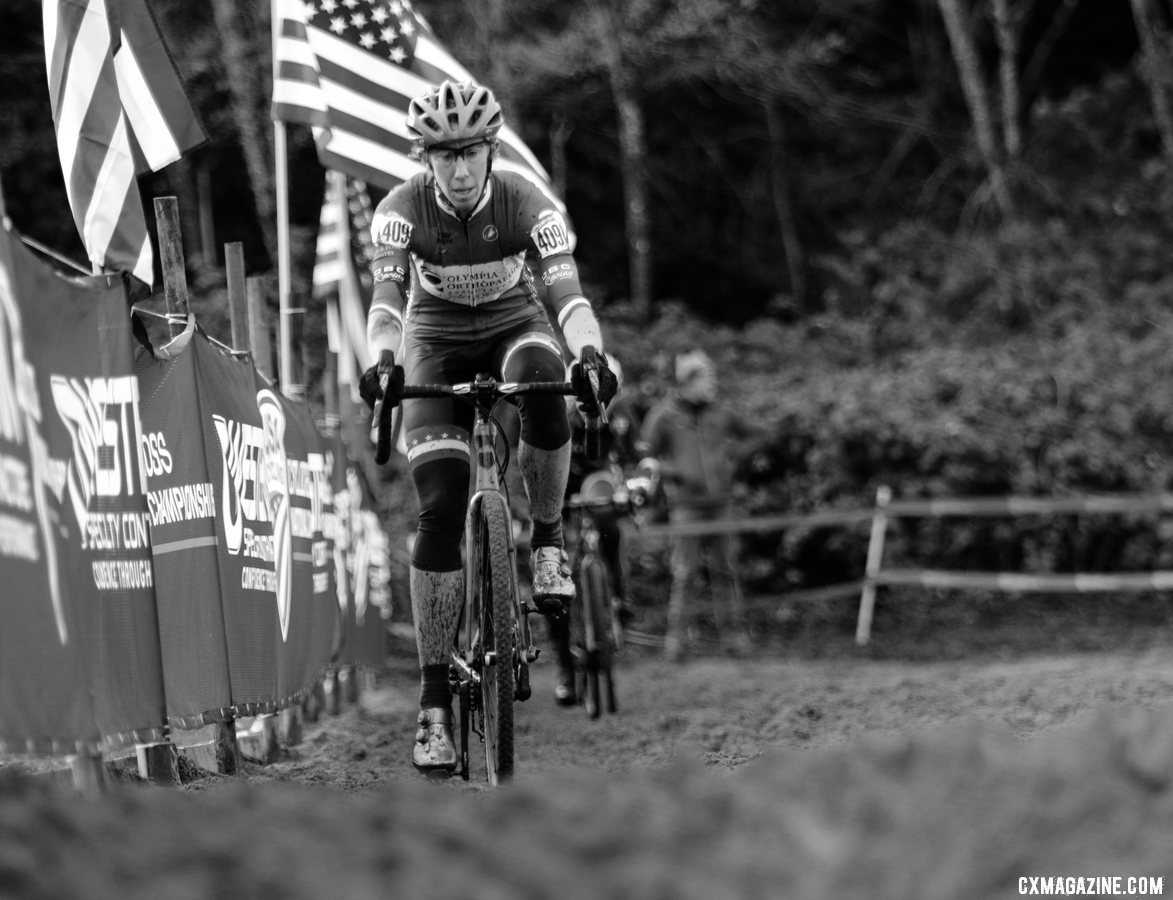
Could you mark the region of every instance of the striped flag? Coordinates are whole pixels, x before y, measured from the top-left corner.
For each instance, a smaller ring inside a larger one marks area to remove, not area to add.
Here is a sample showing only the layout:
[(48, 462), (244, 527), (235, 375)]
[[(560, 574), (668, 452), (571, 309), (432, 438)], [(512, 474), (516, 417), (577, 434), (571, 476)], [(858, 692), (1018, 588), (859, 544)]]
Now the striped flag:
[(43, 21), (48, 82), (59, 153), (70, 205), (91, 262), (104, 269), (128, 271), (148, 285), (153, 284), (153, 255), (136, 176), (163, 168), (207, 139), (189, 103), (146, 0), (43, 0)]
[(358, 263), (368, 264), (373, 249), (370, 245), (370, 203), (365, 184), (348, 178), (340, 172), (327, 172), (327, 185), (321, 213), (313, 278), (313, 296), (326, 302), (328, 349), (338, 355), (338, 383), (350, 386), (356, 403), (358, 377), (370, 364), (366, 342), (366, 313), (363, 302)]
[[(314, 128), (321, 163), (386, 190), (419, 172), (421, 164), (411, 159), (405, 121), (408, 102), (443, 80), (476, 81), (439, 42), (427, 24), (407, 0), (274, 0), (274, 18), (279, 23), (274, 51), (273, 119), (304, 124)], [(501, 154), (494, 167), (521, 173), (541, 188), (559, 208), (565, 210), (540, 162), (508, 126), (500, 131)]]

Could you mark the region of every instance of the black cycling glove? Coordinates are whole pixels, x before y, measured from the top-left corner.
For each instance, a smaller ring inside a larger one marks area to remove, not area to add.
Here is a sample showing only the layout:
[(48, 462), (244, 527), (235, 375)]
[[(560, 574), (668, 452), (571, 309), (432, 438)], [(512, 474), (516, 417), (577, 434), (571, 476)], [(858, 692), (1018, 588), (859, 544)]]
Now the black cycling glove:
[(360, 378), (359, 385), (360, 396), (369, 408), (373, 410), (377, 402), (381, 399), (392, 408), (398, 406), (402, 397), (402, 389), (405, 383), (405, 377), (403, 367), (399, 365), (395, 365), (391, 368), (389, 382), (385, 393), (381, 386), (381, 374), (377, 364), (364, 371)]
[(585, 348), (582, 361), (576, 361), (571, 368), (571, 382), (579, 409), (584, 415), (597, 416), (598, 411), (588, 375), (589, 369), (594, 366), (598, 376), (598, 400), (605, 408), (614, 397), (618, 389), (618, 379), (608, 366), (606, 356), (601, 352), (596, 352), (591, 348)]
[(383, 393), (380, 383), (380, 379), (377, 365), (373, 365), (361, 374), (359, 385), (359, 392), (362, 399), (371, 411)]

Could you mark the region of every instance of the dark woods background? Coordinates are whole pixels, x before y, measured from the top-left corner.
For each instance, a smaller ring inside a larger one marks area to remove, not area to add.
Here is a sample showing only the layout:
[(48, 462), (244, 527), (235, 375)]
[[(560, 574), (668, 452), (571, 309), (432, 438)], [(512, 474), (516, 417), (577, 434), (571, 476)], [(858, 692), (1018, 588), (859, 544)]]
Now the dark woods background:
[[(1168, 0), (589, 0), (422, 0), (417, 6), (452, 52), (499, 93), (509, 117), (563, 189), (579, 236), (578, 262), (628, 374), (638, 377), (678, 349), (705, 346), (720, 362), (728, 401), (774, 428), (771, 470), (744, 474), (742, 501), (750, 512), (870, 504), (878, 483), (892, 485), (898, 496), (1166, 490), (1172, 477), (1170, 167), (1173, 158), (1173, 18)], [(267, 2), (155, 0), (154, 6), (212, 143), (142, 183), (145, 196), (178, 195), (196, 309), (209, 332), (226, 336), (222, 246), (243, 241), (250, 276), (275, 272), (276, 237), (270, 92), (270, 28)], [(937, 520), (894, 528), (891, 559), (949, 567), (1037, 570), (1173, 568), (1161, 522), (1075, 519), (1019, 522)], [(9, 213), (17, 228), (84, 264), (62, 185), (46, 88), (38, 1), (7, 0), (0, 9), (0, 168)], [(751, 588), (835, 583), (860, 574), (864, 555), (860, 535), (797, 530), (751, 541)], [(295, 291), (308, 292), (323, 183), (308, 131), (289, 126)], [(310, 306), (311, 385), (322, 364), (321, 316)]]
[[(500, 93), (508, 114), (563, 189), (581, 236), (580, 259), (599, 301), (678, 299), (704, 315), (740, 324), (765, 312), (798, 316), (837, 306), (838, 267), (864, 243), (911, 220), (924, 220), (945, 234), (999, 223), (1010, 213), (994, 183), (1003, 180), (1017, 216), (1079, 215), (1074, 190), (1127, 190), (1124, 179), (1163, 156), (1132, 5), (1081, 0), (1037, 0), (1002, 4), (984, 0), (843, 0), (808, 2), (713, 0), (562, 3), (509, 0), (436, 0), (418, 5), (456, 56)], [(210, 200), (211, 234), (193, 233), (189, 244), (216, 255), (225, 241), (244, 240), (253, 270), (272, 266), (273, 234), (269, 11), (267, 2), (155, 0), (154, 7), (213, 143), (145, 185), (149, 191), (199, 192), (183, 205), (193, 217)], [(69, 216), (53, 142), (37, 0), (8, 0), (0, 13), (0, 63), (5, 86), (0, 158), (11, 215), (20, 229), (85, 262)], [(291, 126), (293, 220), (303, 228), (315, 229), (323, 184), (307, 134)], [(629, 232), (647, 240), (635, 254), (650, 271), (633, 276)], [(954, 13), (964, 19), (960, 53), (952, 43), (945, 22)], [(1152, 30), (1165, 60), (1163, 9), (1154, 2)], [(1012, 36), (1000, 38), (996, 13), (1005, 4)], [(974, 118), (989, 117), (990, 148)], [(1007, 94), (1005, 66), (1012, 67), (1015, 95)], [(965, 93), (985, 94), (976, 109)]]

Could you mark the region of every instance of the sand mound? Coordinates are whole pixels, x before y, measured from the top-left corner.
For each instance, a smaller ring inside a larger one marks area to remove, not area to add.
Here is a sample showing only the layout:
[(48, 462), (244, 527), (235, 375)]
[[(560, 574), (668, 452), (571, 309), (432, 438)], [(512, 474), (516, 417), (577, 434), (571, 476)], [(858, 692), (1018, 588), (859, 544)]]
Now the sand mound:
[(276, 780), (223, 779), (195, 791), (123, 783), (101, 799), (78, 798), (64, 785), (10, 770), (0, 777), (0, 884), (4, 896), (26, 898), (334, 898), (403, 897), (558, 898), (944, 898), (1017, 896), (1020, 876), (1165, 876), (1173, 857), (1173, 706), (1094, 713), (1025, 741), (995, 721), (955, 723), (913, 734), (870, 734), (855, 742), (813, 750), (773, 749), (732, 770), (685, 758), (655, 768), (622, 772), (551, 766), (497, 791), (456, 789), (412, 779), (352, 792)]

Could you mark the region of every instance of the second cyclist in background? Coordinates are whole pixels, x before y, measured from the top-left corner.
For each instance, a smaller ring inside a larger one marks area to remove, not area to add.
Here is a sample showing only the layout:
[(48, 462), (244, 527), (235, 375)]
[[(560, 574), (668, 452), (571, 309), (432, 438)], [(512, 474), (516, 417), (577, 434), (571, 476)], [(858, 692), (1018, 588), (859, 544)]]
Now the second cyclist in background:
[[(617, 392), (607, 409), (608, 423), (599, 428), (599, 455), (593, 460), (586, 450), (586, 425), (584, 417), (575, 406), (569, 410), (572, 439), (566, 498), (576, 495), (610, 497), (624, 484), (625, 473), (633, 468), (644, 454), (639, 438), (640, 423), (631, 392), (624, 388), (623, 372), (618, 359), (612, 356), (609, 365), (617, 380)], [(599, 532), (599, 550), (605, 559), (612, 576), (613, 603), (624, 625), (630, 618), (630, 608), (627, 602), (622, 554), (622, 534), (615, 510), (603, 507), (593, 510), (592, 515)], [(569, 622), (565, 617), (546, 617), (550, 638), (556, 650), (558, 673), (555, 684), (555, 700), (560, 705), (569, 706), (577, 703)]]
[[(566, 377), (560, 345), (537, 295), (524, 258), (532, 252), (566, 342), (578, 366), (587, 347), (602, 350), (602, 335), (590, 303), (582, 294), (566, 219), (538, 187), (518, 174), (494, 170), (503, 113), (491, 90), (477, 84), (446, 81), (410, 102), (405, 126), (423, 170), (397, 187), (379, 203), (372, 221), (374, 287), (368, 319), (368, 346), (373, 359), (385, 348), (397, 355), (392, 384), (453, 384), (486, 373), (507, 381), (562, 381)], [(464, 594), (461, 549), (470, 472), (468, 441), (473, 409), (457, 399), (405, 400), (402, 412), (408, 462), (419, 500), (418, 528), (410, 565), (410, 590), (421, 676), (418, 727), (412, 754), (414, 766), (425, 772), (451, 772), (456, 766), (449, 664)], [(532, 521), (533, 594), (537, 602), (567, 603), (575, 594), (563, 547), (561, 512), (570, 459), (570, 429), (563, 397), (550, 395), (517, 398), (520, 421), (519, 465), (527, 491)], [(371, 406), (382, 394), (374, 366), (362, 378), (363, 395)], [(614, 379), (600, 355), (600, 399), (606, 404), (614, 392)], [(587, 388), (582, 402), (595, 402)], [(582, 382), (580, 365), (573, 376)]]

